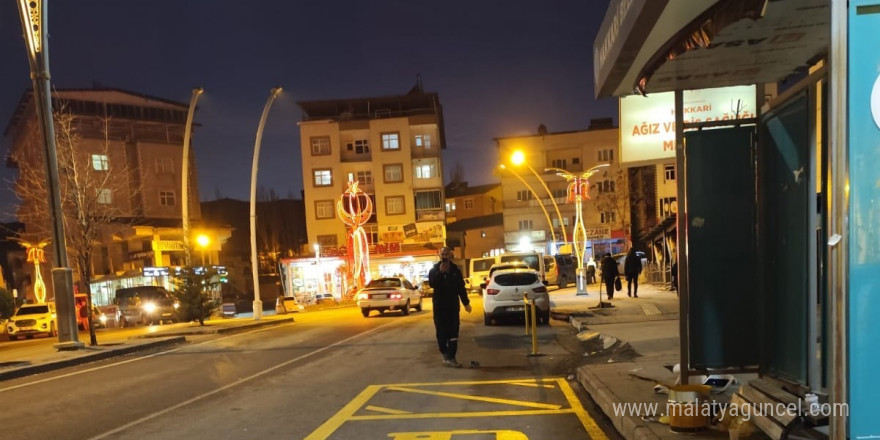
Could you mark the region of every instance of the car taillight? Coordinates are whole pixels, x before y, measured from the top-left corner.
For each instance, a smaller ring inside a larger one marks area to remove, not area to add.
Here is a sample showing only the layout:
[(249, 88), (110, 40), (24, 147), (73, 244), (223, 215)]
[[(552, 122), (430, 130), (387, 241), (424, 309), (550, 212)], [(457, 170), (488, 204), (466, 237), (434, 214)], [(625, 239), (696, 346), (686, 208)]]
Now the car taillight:
[(547, 288), (544, 286), (540, 286), (532, 289), (534, 293), (545, 293), (547, 292)]
[(489, 295), (495, 295), (499, 293), (501, 291), (498, 289), (486, 289), (486, 293)]
[(390, 294), (389, 297), (391, 299), (401, 299), (402, 297), (403, 296), (399, 293), (393, 293), (395, 294)]

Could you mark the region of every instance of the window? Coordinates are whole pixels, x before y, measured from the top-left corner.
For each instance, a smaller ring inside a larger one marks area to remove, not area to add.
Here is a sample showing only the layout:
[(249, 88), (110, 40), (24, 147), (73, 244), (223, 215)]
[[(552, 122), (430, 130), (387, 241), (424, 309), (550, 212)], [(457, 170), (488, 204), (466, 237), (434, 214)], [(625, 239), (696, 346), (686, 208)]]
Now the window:
[(404, 196), (389, 196), (385, 198), (386, 211), (386, 215), (398, 215), (405, 214), (405, 203)]
[(604, 149), (598, 151), (598, 161), (603, 162), (613, 162), (614, 158), (613, 151), (613, 149)]
[(354, 181), (358, 181), (360, 185), (369, 185), (373, 184), (373, 180), (371, 171), (368, 170), (366, 171), (348, 172), (348, 182)]
[(101, 154), (92, 154), (92, 165), (94, 170), (101, 171), (109, 171), (109, 160), (107, 155)]
[(518, 223), (518, 230), (532, 230), (533, 226), (533, 224), (532, 220), (519, 220)]
[(521, 191), (517, 191), (517, 200), (520, 201), (525, 201), (532, 200), (533, 198), (532, 193), (528, 190), (519, 190)]
[(315, 202), (315, 215), (316, 219), (327, 219), (334, 218), (334, 202), (331, 200), (319, 200)]
[(102, 188), (97, 190), (97, 203), (102, 204), (112, 204), (112, 191), (109, 189)]
[(420, 179), (428, 179), (432, 178), (437, 177), (436, 168), (435, 164), (430, 163), (428, 164), (423, 164), (414, 166), (415, 178)]
[(675, 179), (675, 165), (665, 165), (664, 167), (665, 179), (667, 181), (674, 181)]
[(606, 180), (604, 181), (597, 182), (596, 186), (598, 189), (599, 193), (609, 193), (615, 191), (615, 181)]
[(314, 157), (314, 155), (327, 155), (331, 154), (330, 143), (330, 138), (326, 136), (322, 137), (310, 137), (311, 147), (311, 153)]
[[(554, 228), (558, 228), (559, 226), (559, 218), (554, 218), (553, 217), (552, 222)], [(561, 220), (563, 220), (564, 226), (568, 227), (569, 225), (569, 218), (565, 217)]]
[(443, 209), (443, 204), (441, 198), (441, 191), (437, 190), (431, 191), (420, 191), (415, 193), (415, 202), (416, 210), (426, 210)]
[(332, 185), (332, 173), (330, 169), (322, 169), (318, 170), (313, 170), (313, 183), (315, 187), (323, 187)]
[(560, 189), (556, 189), (552, 190), (552, 194), (554, 198), (563, 198), (567, 197), (567, 189), (563, 188), (558, 188)]
[(369, 244), (374, 244), (379, 241), (378, 236), (378, 225), (374, 224), (367, 224), (362, 227), (367, 236)]
[(330, 234), (328, 235), (318, 235), (316, 238), (318, 243), (321, 247), (332, 246), (337, 246), (337, 236), (334, 234)]
[(473, 209), (474, 207), (474, 199), (470, 198), (464, 200), (464, 205), (465, 209)]
[(155, 158), (155, 170), (157, 174), (169, 174), (174, 173), (174, 162), (172, 158), (166, 157)]
[(431, 139), (430, 135), (416, 135), (414, 138), (414, 146), (426, 149), (431, 149)]
[(580, 164), (580, 158), (578, 157), (574, 157), (576, 158), (572, 158), (572, 164)]
[(175, 206), (175, 193), (172, 191), (159, 191), (160, 205), (162, 206)]
[(447, 213), (454, 212), (456, 209), (456, 204), (453, 200), (453, 202), (447, 202), (445, 206), (446, 211)]
[(567, 163), (566, 164), (566, 159), (555, 159), (551, 161), (551, 167), (555, 168), (566, 169)]
[(402, 182), (403, 180), (402, 164), (390, 164), (388, 165), (383, 165), (384, 177), (385, 183)]
[(610, 212), (604, 212), (600, 213), (601, 215), (601, 223), (605, 224), (608, 223), (614, 223), (615, 221), (615, 214), (616, 213), (608, 211)]
[(370, 153), (369, 145), (369, 141), (366, 139), (359, 139), (347, 143), (347, 151), (353, 152), (356, 154), (366, 154)]
[(400, 150), (399, 137), (399, 133), (393, 132), (395, 133), (381, 133), (382, 147), (383, 150)]

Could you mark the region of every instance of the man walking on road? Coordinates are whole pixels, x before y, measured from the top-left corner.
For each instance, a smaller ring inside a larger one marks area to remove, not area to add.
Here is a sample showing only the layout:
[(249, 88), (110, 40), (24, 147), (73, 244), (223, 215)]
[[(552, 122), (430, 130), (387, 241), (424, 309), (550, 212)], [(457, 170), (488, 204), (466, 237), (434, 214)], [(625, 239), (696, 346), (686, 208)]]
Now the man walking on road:
[(630, 248), (624, 262), (624, 271), (627, 282), (627, 286), (628, 296), (638, 298), (637, 292), (638, 290), (638, 278), (642, 270), (642, 263), (634, 248)]
[(446, 366), (457, 368), (463, 366), (456, 360), (457, 346), (460, 323), (460, 300), (469, 314), (472, 310), (465, 286), (463, 276), (460, 268), (451, 261), (452, 253), (448, 247), (443, 247), (440, 251), (441, 261), (433, 266), (429, 273), (429, 285), (435, 290), (432, 298), (433, 308), (433, 317), (438, 345)]

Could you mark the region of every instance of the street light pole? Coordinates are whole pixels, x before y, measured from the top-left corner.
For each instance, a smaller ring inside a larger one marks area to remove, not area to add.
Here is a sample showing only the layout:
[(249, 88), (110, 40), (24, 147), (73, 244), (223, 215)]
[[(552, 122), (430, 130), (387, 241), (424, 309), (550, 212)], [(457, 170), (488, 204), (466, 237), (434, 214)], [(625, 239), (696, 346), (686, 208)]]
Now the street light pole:
[(551, 236), (554, 243), (556, 242), (556, 238), (554, 229), (552, 223), (551, 219), (548, 212), (542, 202), (539, 196), (535, 191), (523, 178), (512, 169), (507, 168), (505, 165), (502, 164), (498, 166), (503, 170), (507, 170), (508, 171), (525, 185), (526, 187), (535, 197), (544, 214), (551, 232)]
[(524, 153), (520, 151), (514, 151), (511, 161), (514, 165), (525, 164), (526, 166), (538, 180), (540, 182), (547, 193), (554, 208), (559, 222), (563, 237), (563, 242), (566, 243), (568, 242), (564, 221), (558, 206), (552, 193), (546, 183), (529, 163), (525, 159)]
[(254, 320), (260, 320), (262, 316), (262, 302), (260, 298), (259, 275), (259, 268), (256, 235), (256, 194), (257, 176), (259, 156), (264, 126), (270, 109), (273, 102), (282, 91), (282, 87), (276, 87), (271, 90), (270, 95), (264, 107), (257, 131), (254, 149), (252, 168), (250, 195), (250, 225), (251, 259), (254, 292), (253, 311)]
[(72, 270), (68, 266), (59, 180), (50, 83), (47, 29), (47, 8), (48, 0), (19, 0), (18, 4), (24, 37), (28, 51), (34, 94), (34, 102), (43, 140), (47, 171), (47, 187), (50, 215), (52, 222), (55, 267), (52, 271), (52, 275), (57, 314), (59, 343), (54, 346), (58, 349), (77, 349), (84, 346), (78, 339), (73, 292)]
[(192, 89), (192, 95), (188, 112), (185, 129), (183, 143), (182, 172), (182, 188), (181, 193), (184, 258), (185, 266), (187, 267), (191, 266), (191, 253), (189, 231), (190, 227), (189, 214), (189, 155), (192, 125), (196, 104), (200, 95), (205, 91), (202, 87)]

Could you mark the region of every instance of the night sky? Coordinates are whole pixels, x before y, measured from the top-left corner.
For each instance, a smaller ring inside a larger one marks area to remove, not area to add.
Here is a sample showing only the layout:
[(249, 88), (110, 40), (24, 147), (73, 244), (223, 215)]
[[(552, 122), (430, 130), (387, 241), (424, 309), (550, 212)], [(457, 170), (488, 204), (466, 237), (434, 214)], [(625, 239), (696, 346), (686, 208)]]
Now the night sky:
[[(51, 1), (49, 6), (50, 62), (53, 88), (113, 87), (188, 104), (193, 86), (203, 86), (206, 93), (199, 99), (194, 140), (202, 202), (220, 196), (248, 200), (255, 133), (261, 112), (272, 86), (282, 85), (286, 92), (274, 103), (265, 130), (260, 161), (259, 185), (299, 198), (302, 187), (298, 127), (301, 113), (294, 101), (406, 94), (421, 73), (425, 90), (439, 93), (446, 124), (445, 181), (456, 163), (461, 163), (471, 186), (499, 180), (490, 169), (499, 162), (493, 138), (534, 133), (541, 122), (552, 132), (587, 128), (591, 118), (617, 117), (616, 99), (593, 99), (592, 45), (609, 0), (491, 1), (355, 1), (313, 2), (282, 0), (161, 0), (141, 1), (95, 0), (91, 1)], [(0, 5), (0, 116), (4, 129), (22, 93), (32, 86), (16, 3), (3, 0)], [(7, 182), (0, 189), (0, 210), (8, 220), (15, 200)], [(3, 168), (0, 177), (9, 182), (15, 171)], [(7, 153), (10, 139), (3, 139), (2, 150)]]

